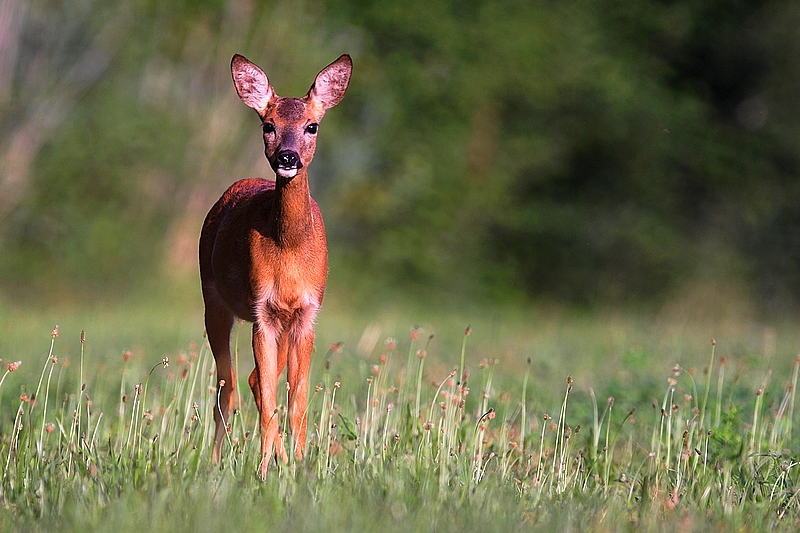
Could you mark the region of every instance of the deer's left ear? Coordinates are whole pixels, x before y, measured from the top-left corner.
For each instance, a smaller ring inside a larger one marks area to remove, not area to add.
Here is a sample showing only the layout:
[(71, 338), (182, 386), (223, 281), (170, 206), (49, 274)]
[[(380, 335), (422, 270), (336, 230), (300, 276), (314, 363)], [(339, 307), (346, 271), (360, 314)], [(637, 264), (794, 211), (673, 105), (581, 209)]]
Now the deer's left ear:
[(267, 107), (270, 101), (274, 96), (274, 92), (265, 73), (256, 65), (237, 53), (232, 59), (231, 66), (232, 77), (238, 95), (245, 104), (254, 109), (261, 115)]
[(349, 55), (345, 54), (323, 69), (317, 76), (314, 83), (309, 90), (307, 97), (321, 105), (326, 110), (338, 104), (344, 96), (348, 86), (352, 70), (352, 61)]

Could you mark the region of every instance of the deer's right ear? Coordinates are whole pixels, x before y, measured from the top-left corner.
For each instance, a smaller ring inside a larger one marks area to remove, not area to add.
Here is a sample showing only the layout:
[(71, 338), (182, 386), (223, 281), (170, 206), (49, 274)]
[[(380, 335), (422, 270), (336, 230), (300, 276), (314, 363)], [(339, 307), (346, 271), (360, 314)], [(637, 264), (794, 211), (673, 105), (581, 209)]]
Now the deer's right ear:
[(343, 98), (348, 87), (353, 67), (351, 57), (345, 53), (335, 61), (323, 69), (317, 76), (307, 96), (321, 105), (324, 111), (338, 104)]
[(261, 115), (266, 109), (270, 101), (274, 97), (274, 92), (265, 73), (256, 65), (237, 53), (232, 59), (231, 66), (232, 77), (237, 92), (240, 98), (245, 104), (254, 109)]

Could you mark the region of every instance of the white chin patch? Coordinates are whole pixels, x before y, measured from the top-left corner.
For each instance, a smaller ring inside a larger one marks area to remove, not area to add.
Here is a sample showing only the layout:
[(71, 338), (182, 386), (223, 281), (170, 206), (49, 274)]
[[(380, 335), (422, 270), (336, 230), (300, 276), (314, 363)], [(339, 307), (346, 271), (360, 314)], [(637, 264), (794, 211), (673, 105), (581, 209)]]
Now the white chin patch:
[(294, 177), (297, 173), (297, 168), (293, 168), (289, 169), (279, 167), (277, 171), (277, 175), (284, 178), (290, 178)]

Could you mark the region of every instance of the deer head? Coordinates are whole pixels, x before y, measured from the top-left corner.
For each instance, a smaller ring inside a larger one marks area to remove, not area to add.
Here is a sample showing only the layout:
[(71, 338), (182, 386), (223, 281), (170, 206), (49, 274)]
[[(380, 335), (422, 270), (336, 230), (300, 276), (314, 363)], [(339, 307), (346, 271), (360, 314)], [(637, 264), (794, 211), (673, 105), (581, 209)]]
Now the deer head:
[(233, 56), (231, 67), (233, 81), (239, 96), (244, 103), (255, 110), (261, 118), (266, 158), (278, 177), (289, 180), (308, 166), (314, 155), (319, 124), (326, 111), (340, 102), (346, 92), (352, 70), (352, 62), (349, 55), (343, 55), (320, 71), (307, 94), (301, 98), (280, 97), (275, 93), (265, 73), (257, 66), (239, 54)]

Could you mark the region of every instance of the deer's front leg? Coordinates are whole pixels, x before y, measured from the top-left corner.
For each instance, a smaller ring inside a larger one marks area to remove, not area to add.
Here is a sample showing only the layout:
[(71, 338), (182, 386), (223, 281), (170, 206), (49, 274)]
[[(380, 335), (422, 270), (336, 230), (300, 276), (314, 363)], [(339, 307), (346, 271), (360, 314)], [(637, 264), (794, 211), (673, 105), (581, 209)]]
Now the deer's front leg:
[(292, 435), (292, 440), (295, 454), (298, 459), (302, 459), (306, 441), (307, 415), (308, 376), (314, 339), (313, 330), (309, 329), (302, 332), (299, 339), (293, 339), (288, 354), (288, 361), (287, 380), (289, 388), (289, 418)]
[(273, 327), (262, 321), (256, 321), (253, 325), (253, 349), (258, 383), (256, 401), (259, 408), (261, 439), (261, 459), (259, 467), (259, 474), (262, 479), (266, 479), (270, 459), (272, 455), (279, 428), (276, 407), (277, 386), (278, 378), (277, 333)]

